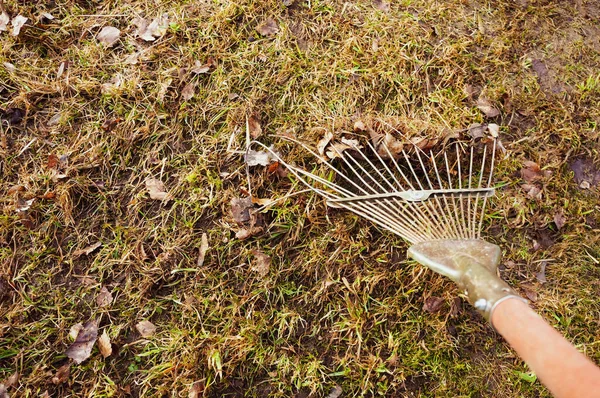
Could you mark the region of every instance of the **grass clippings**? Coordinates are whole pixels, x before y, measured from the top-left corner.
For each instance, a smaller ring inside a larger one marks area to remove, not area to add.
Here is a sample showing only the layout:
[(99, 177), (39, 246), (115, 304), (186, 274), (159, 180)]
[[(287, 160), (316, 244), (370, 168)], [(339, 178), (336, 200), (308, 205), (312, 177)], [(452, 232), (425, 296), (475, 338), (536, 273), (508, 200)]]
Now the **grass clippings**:
[[(395, 142), (413, 138), (425, 147), (476, 126), (496, 125), (502, 145), (497, 164), (497, 194), (484, 221), (484, 236), (504, 249), (501, 276), (522, 293), (536, 298), (535, 309), (598, 364), (600, 223), (598, 196), (600, 93), (600, 11), (595, 1), (559, 2), (535, 1), (274, 1), (92, 1), (27, 2), (7, 0), (0, 49), (0, 381), (18, 372), (19, 382), (7, 389), (10, 396), (192, 396), (307, 397), (342, 392), (342, 396), (490, 396), (550, 396), (528, 368), (461, 297), (453, 283), (406, 259), (406, 244), (355, 215), (328, 206), (273, 162), (249, 168), (249, 187), (244, 156), (248, 134), (279, 151), (286, 160), (312, 170), (316, 166), (293, 144), (277, 138), (285, 135), (315, 148), (323, 137), (332, 136), (324, 147), (356, 134)], [(92, 319), (110, 336), (112, 354), (105, 358), (97, 343), (80, 365), (67, 358), (70, 326)], [(97, 38), (106, 26), (120, 30), (118, 40), (107, 46)], [(114, 298), (110, 306), (98, 306), (96, 298), (104, 286)], [(141, 319), (155, 326), (157, 332), (147, 339), (136, 326)], [(267, 200), (271, 205), (257, 213), (251, 197)], [(260, 231), (238, 239), (237, 232), (257, 227)], [(14, 19), (27, 18), (14, 36)], [(254, 252), (270, 258), (259, 267)]]

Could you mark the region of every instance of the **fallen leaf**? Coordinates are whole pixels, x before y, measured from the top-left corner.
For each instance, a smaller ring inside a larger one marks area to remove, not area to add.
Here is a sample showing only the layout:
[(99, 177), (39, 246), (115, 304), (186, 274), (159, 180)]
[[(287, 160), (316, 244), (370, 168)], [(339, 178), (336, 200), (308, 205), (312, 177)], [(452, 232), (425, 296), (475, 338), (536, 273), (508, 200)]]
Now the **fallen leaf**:
[(19, 373), (17, 372), (15, 372), (5, 380), (4, 383), (3, 383), (6, 388), (11, 388), (16, 386), (18, 382), (19, 378)]
[(45, 12), (40, 15), (41, 17), (46, 19), (50, 21), (54, 20), (55, 18), (54, 16), (46, 12)]
[(373, 6), (377, 9), (384, 12), (389, 12), (391, 8), (390, 7), (390, 3), (387, 2), (383, 0), (373, 0)]
[(47, 168), (52, 169), (57, 167), (59, 162), (59, 160), (58, 156), (54, 154), (50, 154), (48, 158), (47, 164)]
[(170, 195), (166, 192), (164, 184), (160, 180), (153, 178), (149, 178), (145, 180), (145, 185), (151, 199), (156, 200), (167, 201), (171, 200)]
[(7, 62), (3, 62), (3, 65), (8, 72), (10, 73), (14, 73), (16, 70), (16, 68), (14, 64)]
[(326, 150), (326, 155), (329, 159), (340, 158), (342, 157), (343, 152), (349, 149), (362, 149), (362, 147), (358, 141), (359, 140), (342, 138), (341, 142), (337, 142), (330, 145), (328, 150)]
[(153, 41), (157, 38), (162, 37), (166, 32), (169, 26), (169, 21), (168, 14), (163, 14), (163, 15), (155, 19), (150, 23), (144, 18), (138, 17), (133, 20), (133, 23), (137, 28), (135, 35), (145, 41)]
[(201, 396), (204, 392), (205, 388), (205, 384), (204, 381), (197, 381), (192, 384), (188, 396), (188, 398), (197, 398)]
[(0, 15), (0, 32), (6, 31), (8, 30), (7, 26), (10, 21), (10, 17), (6, 12), (2, 12)]
[(525, 182), (530, 183), (538, 180), (542, 178), (542, 174), (540, 166), (536, 163), (532, 161), (526, 161), (523, 163), (524, 167), (520, 171), (521, 177)]
[(206, 233), (203, 233), (201, 239), (201, 244), (198, 258), (197, 262), (197, 266), (200, 267), (203, 265), (205, 258), (207, 250), (208, 252), (209, 247), (207, 235)]
[(57, 370), (55, 375), (52, 378), (52, 383), (56, 385), (61, 384), (67, 381), (69, 377), (71, 364), (70, 361), (62, 366)]
[(267, 255), (263, 253), (259, 250), (253, 250), (252, 252), (254, 256), (254, 261), (251, 269), (259, 274), (263, 278), (267, 276), (270, 268), (271, 258)]
[(451, 303), (450, 308), (450, 315), (455, 317), (456, 316), (459, 314), (462, 308), (462, 300), (459, 298), (461, 297), (455, 297)]
[(129, 65), (135, 65), (138, 63), (138, 59), (141, 54), (141, 52), (136, 52), (131, 54), (130, 54), (127, 56), (123, 62), (124, 64)]
[(263, 166), (267, 166), (273, 162), (277, 162), (277, 157), (273, 153), (273, 148), (271, 145), (270, 150), (272, 151), (256, 151), (249, 149), (245, 155), (245, 160), (247, 164), (251, 167), (259, 165)]
[(317, 150), (320, 156), (326, 155), (325, 154), (325, 148), (326, 148), (333, 137), (333, 133), (328, 131), (327, 131), (323, 137), (318, 141), (317, 146)]
[(470, 125), (467, 130), (470, 136), (475, 139), (482, 138), (485, 136), (486, 127), (487, 127), (484, 123), (484, 125), (477, 123)]
[(105, 132), (110, 132), (114, 130), (118, 124), (118, 123), (122, 122), (122, 118), (116, 118), (114, 119), (109, 119), (105, 120), (101, 127)]
[(561, 228), (565, 225), (566, 219), (566, 218), (562, 210), (554, 214), (554, 222), (558, 230), (563, 229)]
[(438, 142), (438, 140), (424, 137), (415, 137), (411, 139), (412, 144), (419, 148), (419, 149), (423, 151), (427, 151), (434, 147)]
[(50, 394), (49, 394), (48, 390), (45, 390), (40, 397), (41, 398), (51, 398)]
[(530, 301), (535, 303), (537, 300), (538, 296), (536, 291), (532, 289), (534, 288), (533, 287), (529, 285), (521, 285), (522, 288), (525, 295)]
[(75, 341), (79, 333), (83, 328), (83, 324), (82, 323), (78, 323), (76, 324), (75, 324), (71, 327), (69, 332), (69, 336), (72, 341)]
[(546, 275), (545, 275), (547, 264), (547, 262), (546, 261), (542, 261), (540, 264), (540, 271), (535, 274), (537, 280), (542, 284), (547, 282)]
[(260, 233), (263, 231), (263, 227), (251, 227), (247, 229), (242, 229), (237, 232), (236, 234), (236, 238), (242, 241), (247, 239)]
[(356, 120), (353, 126), (354, 133), (355, 132), (359, 132), (366, 131), (366, 125), (360, 120)]
[(102, 246), (102, 242), (99, 241), (82, 249), (79, 249), (73, 252), (73, 257), (78, 257), (84, 255), (88, 255), (95, 251), (97, 249)]
[(253, 115), (248, 118), (248, 128), (250, 136), (254, 139), (255, 139), (261, 136), (263, 131), (261, 126), (260, 121), (255, 115)]
[(106, 287), (107, 286), (103, 286), (100, 291), (97, 297), (96, 298), (96, 302), (99, 307), (105, 307), (110, 305), (113, 301), (113, 297), (112, 295)]
[(487, 117), (491, 118), (496, 117), (500, 115), (500, 111), (492, 105), (492, 104), (485, 96), (481, 95), (480, 95), (476, 103), (477, 108), (481, 110)]
[(527, 196), (533, 199), (541, 199), (542, 197), (542, 192), (541, 188), (531, 184), (524, 184), (520, 187), (526, 192)]
[(10, 187), (7, 192), (7, 195), (13, 195), (19, 192), (22, 192), (26, 190), (26, 188), (22, 185), (15, 185), (11, 187)]
[(27, 200), (19, 198), (17, 200), (17, 205), (15, 211), (18, 213), (25, 212), (30, 209), (31, 205), (34, 203), (35, 199), (36, 198), (34, 198)]
[(189, 82), (189, 83), (185, 85), (181, 93), (182, 98), (186, 101), (188, 101), (192, 99), (195, 93), (195, 89), (196, 83), (194, 82)]
[(231, 213), (232, 217), (236, 222), (241, 223), (246, 222), (250, 220), (250, 216), (249, 209), (253, 208), (253, 205), (251, 197), (246, 197), (244, 198), (233, 198), (230, 205), (231, 207)]
[(146, 320), (139, 322), (135, 327), (142, 337), (147, 338), (149, 338), (155, 334), (156, 330), (156, 326), (150, 322)]
[(495, 124), (496, 123), (491, 123), (487, 125), (490, 135), (494, 138), (495, 138), (499, 137), (499, 133), (500, 129), (499, 125)]
[(79, 364), (86, 360), (91, 355), (92, 349), (98, 337), (98, 325), (96, 320), (92, 320), (87, 322), (79, 332), (75, 341), (67, 350), (65, 354), (77, 364)]
[(211, 67), (215, 65), (214, 59), (210, 58), (206, 64), (201, 64), (200, 61), (196, 60), (195, 65), (192, 69), (191, 67), (191, 72), (197, 74), (203, 74), (209, 72)]
[(110, 26), (105, 26), (96, 36), (97, 40), (104, 45), (111, 47), (119, 40), (120, 36), (120, 29)]
[(10, 396), (8, 393), (7, 387), (2, 383), (0, 383), (0, 398), (10, 398)]
[(382, 140), (376, 145), (377, 149), (377, 153), (384, 159), (389, 159), (390, 155), (395, 158), (397, 158), (403, 150), (404, 146), (403, 142), (397, 139), (390, 133), (386, 131), (386, 133)]
[(279, 28), (275, 20), (271, 18), (269, 18), (262, 23), (256, 28), (257, 32), (263, 36), (269, 37), (275, 35), (279, 32)]
[(426, 298), (423, 306), (423, 310), (432, 313), (438, 312), (442, 307), (444, 303), (444, 299), (439, 297), (433, 297), (435, 296)]
[(101, 354), (104, 358), (105, 358), (109, 357), (112, 353), (112, 347), (111, 342), (106, 330), (104, 330), (102, 334), (98, 340), (98, 347)]
[(20, 33), (21, 29), (28, 20), (29, 19), (21, 15), (18, 15), (18, 16), (12, 19), (11, 23), (13, 27), (12, 33), (10, 33), (14, 36), (18, 36)]

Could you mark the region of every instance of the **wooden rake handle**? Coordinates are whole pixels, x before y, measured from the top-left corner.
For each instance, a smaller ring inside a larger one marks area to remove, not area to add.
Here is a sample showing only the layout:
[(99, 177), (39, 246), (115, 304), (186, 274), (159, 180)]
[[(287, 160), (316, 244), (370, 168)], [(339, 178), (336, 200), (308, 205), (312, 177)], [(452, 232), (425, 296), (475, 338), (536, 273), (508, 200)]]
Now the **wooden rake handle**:
[(525, 303), (517, 299), (507, 299), (497, 305), (492, 314), (491, 322), (494, 327), (518, 353), (555, 397), (560, 398), (600, 397), (600, 369), (579, 351)]

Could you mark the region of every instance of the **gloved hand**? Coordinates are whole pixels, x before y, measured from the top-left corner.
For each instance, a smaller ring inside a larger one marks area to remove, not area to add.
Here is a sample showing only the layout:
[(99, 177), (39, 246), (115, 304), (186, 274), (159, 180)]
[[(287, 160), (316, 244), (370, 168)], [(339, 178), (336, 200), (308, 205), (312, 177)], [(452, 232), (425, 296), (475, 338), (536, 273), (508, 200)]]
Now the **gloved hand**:
[(465, 292), (469, 301), (489, 322), (496, 305), (509, 298), (518, 298), (525, 302), (512, 288), (497, 275), (497, 269), (501, 256), (500, 247), (481, 240), (437, 240), (414, 244), (409, 248), (408, 255), (415, 260), (433, 270), (452, 279)]

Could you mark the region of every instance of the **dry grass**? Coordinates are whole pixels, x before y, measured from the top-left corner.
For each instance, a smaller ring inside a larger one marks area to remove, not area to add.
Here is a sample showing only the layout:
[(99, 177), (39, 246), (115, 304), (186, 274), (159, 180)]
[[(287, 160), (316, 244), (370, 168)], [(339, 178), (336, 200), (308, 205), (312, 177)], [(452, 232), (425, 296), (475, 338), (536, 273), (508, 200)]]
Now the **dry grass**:
[[(598, 187), (579, 189), (569, 165), (578, 157), (598, 161), (600, 106), (600, 10), (593, 0), (573, 2), (527, 1), (396, 1), (386, 13), (368, 2), (296, 1), (289, 7), (278, 1), (58, 1), (40, 7), (8, 0), (5, 7), (30, 19), (18, 38), (1, 33), (0, 68), (0, 207), (0, 381), (18, 371), (20, 381), (8, 391), (17, 396), (138, 396), (186, 396), (194, 381), (205, 396), (325, 396), (338, 384), (347, 396), (549, 396), (540, 383), (527, 381), (527, 368), (467, 304), (456, 306), (457, 289), (446, 280), (405, 259), (406, 244), (353, 215), (326, 209), (322, 201), (308, 193), (284, 200), (262, 215), (264, 233), (242, 242), (234, 237), (238, 227), (229, 214), (230, 199), (242, 196), (247, 182), (241, 155), (226, 151), (233, 134), (233, 148), (243, 147), (246, 116), (259, 117), (265, 135), (286, 133), (314, 145), (324, 130), (350, 130), (357, 117), (369, 123), (381, 118), (410, 135), (438, 135), (489, 120), (500, 124), (507, 155), (498, 167), (498, 181), (504, 185), (488, 219), (488, 237), (506, 250), (503, 276), (517, 288), (537, 294), (536, 308), (582, 350), (599, 363), (600, 295)], [(113, 354), (104, 360), (96, 348), (86, 363), (72, 366), (68, 380), (54, 385), (52, 377), (65, 362), (71, 325), (96, 318), (113, 341)], [(163, 37), (150, 44), (134, 38), (132, 20), (137, 14), (151, 18), (168, 11), (172, 25)], [(528, 159), (553, 173), (540, 182), (542, 199), (530, 199), (522, 189), (519, 171)], [(294, 185), (293, 181), (252, 171), (253, 185), (261, 197), (282, 198)], [(167, 203), (149, 199), (143, 182), (149, 177), (161, 179), (174, 199)], [(486, 120), (464, 88), (484, 93), (502, 113)], [(121, 29), (121, 39), (114, 48), (106, 48), (94, 38), (101, 28), (110, 25)], [(252, 270), (253, 250), (261, 250), (273, 259), (265, 277)], [(267, 18), (274, 18), (280, 31), (271, 38), (262, 37), (254, 29)], [(142, 340), (134, 325), (148, 319), (159, 328), (153, 337)], [(95, 297), (105, 285), (115, 298), (111, 306), (99, 309)], [(440, 312), (428, 313), (421, 308), (428, 297), (444, 298)], [(212, 57), (216, 63), (206, 74), (189, 74), (197, 59), (203, 65)], [(210, 245), (203, 266), (196, 265), (204, 232)], [(180, 93), (191, 80), (195, 83), (195, 97), (185, 102)], [(561, 208), (567, 222), (559, 232), (552, 220)], [(548, 263), (544, 285), (535, 276), (543, 259)], [(102, 246), (90, 254), (76, 255), (76, 251), (100, 241)], [(15, 208), (34, 197), (30, 210), (18, 213)], [(140, 51), (138, 64), (125, 64), (127, 56)], [(42, 11), (52, 14), (55, 20), (39, 19)], [(107, 86), (118, 76), (121, 85)]]

